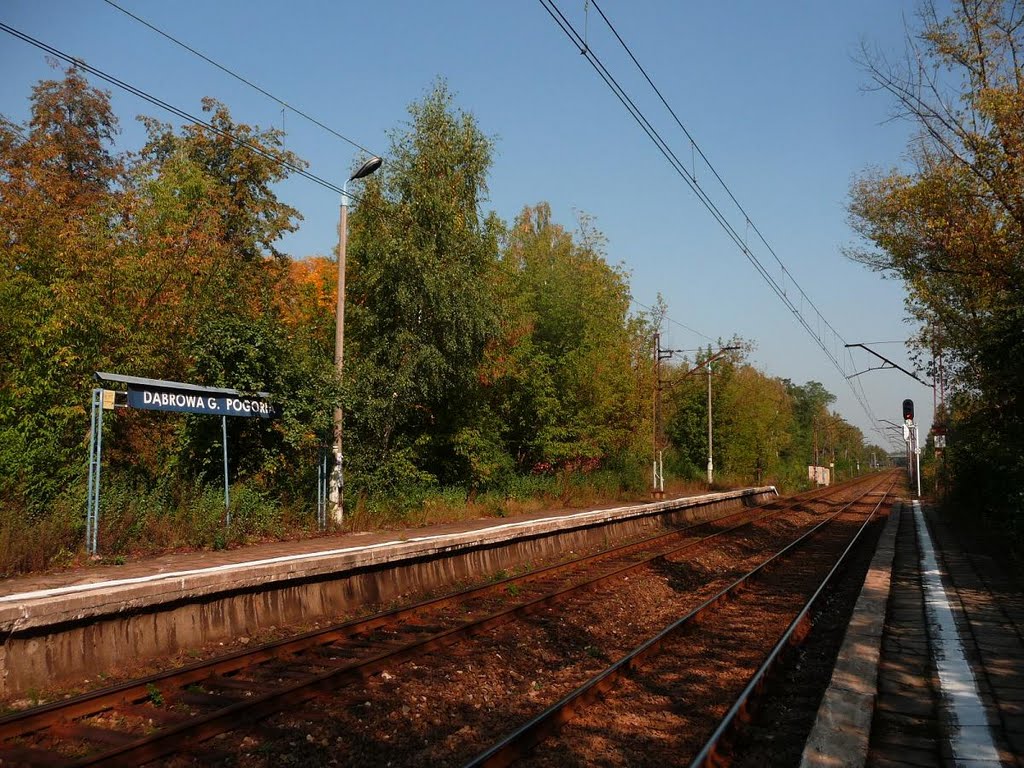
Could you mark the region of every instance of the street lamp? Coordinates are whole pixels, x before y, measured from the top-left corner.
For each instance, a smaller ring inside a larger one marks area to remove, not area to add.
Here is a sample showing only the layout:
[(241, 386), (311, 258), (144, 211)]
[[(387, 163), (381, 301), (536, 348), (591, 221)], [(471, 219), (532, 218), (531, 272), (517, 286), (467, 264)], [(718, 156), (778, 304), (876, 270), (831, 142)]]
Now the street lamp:
[[(335, 362), (337, 374), (340, 380), (343, 372), (344, 321), (347, 232), (348, 182), (363, 178), (375, 172), (382, 164), (381, 157), (373, 156), (361, 165), (349, 178), (344, 185), (340, 205), (337, 295), (336, 317)], [(341, 524), (343, 520), (343, 454), (342, 450), (343, 412), (340, 404), (334, 409), (334, 437), (333, 450), (334, 464), (331, 475), (329, 499), (335, 524)]]

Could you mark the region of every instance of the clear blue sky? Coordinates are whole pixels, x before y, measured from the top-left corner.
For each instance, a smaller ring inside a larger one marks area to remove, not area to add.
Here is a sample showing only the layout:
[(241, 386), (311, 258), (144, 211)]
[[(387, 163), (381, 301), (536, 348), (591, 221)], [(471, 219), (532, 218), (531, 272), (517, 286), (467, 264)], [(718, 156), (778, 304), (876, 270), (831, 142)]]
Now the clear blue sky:
[[(869, 422), (842, 377), (638, 127), (536, 0), (481, 2), (477, 0), (327, 2), (177, 1), (164, 3), (117, 0), (120, 4), (378, 154), (387, 153), (389, 131), (403, 125), (408, 104), (424, 96), (438, 76), (446, 78), (458, 101), (498, 143), (488, 204), (508, 221), (525, 205), (547, 200), (559, 222), (572, 228), (577, 210), (590, 214), (609, 239), (608, 257), (629, 269), (634, 298), (649, 306), (661, 291), (672, 319), (717, 339), (737, 334), (758, 345), (751, 358), (763, 371), (799, 382), (818, 380), (838, 396), (838, 411), (867, 432)], [(891, 106), (883, 95), (862, 92), (867, 78), (854, 60), (862, 41), (898, 57), (903, 48), (904, 22), (914, 23), (915, 0), (691, 2), (603, 0), (601, 6), (787, 268), (834, 327), (849, 343), (903, 340), (913, 331), (904, 321), (902, 286), (845, 259), (839, 249), (854, 242), (844, 211), (851, 178), (869, 167), (900, 165), (911, 126), (888, 120)], [(356, 158), (355, 150), (197, 58), (100, 0), (7, 0), (0, 8), (0, 20), (196, 115), (203, 95), (224, 101), (238, 121), (286, 128), (288, 147), (310, 162), (310, 171), (341, 185)], [(282, 244), (294, 256), (331, 252), (336, 243), (337, 199), (332, 193), (301, 178), (282, 184), (279, 194), (305, 216), (300, 230)], [(688, 143), (624, 56), (591, 5), (587, 26), (589, 44), (683, 158), (691, 155)], [(38, 49), (0, 33), (0, 113), (23, 121), (32, 84), (56, 74)], [(923, 428), (931, 424), (932, 391), (892, 370), (859, 377), (876, 416), (898, 421), (901, 399), (914, 397)], [(136, 114), (176, 121), (143, 101), (113, 89), (123, 148), (137, 148), (143, 138)], [(668, 322), (664, 346), (690, 348), (707, 340)], [(584, 30), (584, 0), (559, 0), (558, 5), (577, 28)], [(907, 353), (901, 344), (883, 344), (875, 349), (909, 368)], [(710, 182), (710, 173), (698, 163), (697, 180)], [(861, 354), (857, 371), (876, 364)], [(765, 264), (775, 260), (760, 247)]]

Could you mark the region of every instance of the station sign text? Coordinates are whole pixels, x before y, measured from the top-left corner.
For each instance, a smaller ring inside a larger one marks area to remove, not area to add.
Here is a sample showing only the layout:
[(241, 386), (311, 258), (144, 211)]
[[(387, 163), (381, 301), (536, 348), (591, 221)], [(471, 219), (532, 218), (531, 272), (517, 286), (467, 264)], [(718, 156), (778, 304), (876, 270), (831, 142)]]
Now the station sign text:
[(265, 399), (255, 396), (224, 394), (209, 394), (186, 390), (178, 390), (130, 385), (128, 389), (128, 406), (133, 408), (228, 416), (274, 418), (277, 414), (275, 406)]

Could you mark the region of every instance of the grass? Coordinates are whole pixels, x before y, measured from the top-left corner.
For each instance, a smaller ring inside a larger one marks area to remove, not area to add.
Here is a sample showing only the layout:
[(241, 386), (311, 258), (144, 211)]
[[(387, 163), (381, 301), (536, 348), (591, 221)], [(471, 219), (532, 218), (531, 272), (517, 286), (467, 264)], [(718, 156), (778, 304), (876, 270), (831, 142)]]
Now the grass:
[[(232, 522), (227, 528), (222, 487), (197, 483), (147, 488), (109, 474), (104, 480), (99, 537), (103, 565), (122, 565), (130, 560), (175, 551), (218, 550), (257, 542), (303, 538), (320, 535), (311, 504), (280, 504), (252, 483), (239, 483), (231, 488)], [(618, 473), (607, 469), (584, 474), (527, 475), (511, 478), (503, 489), (470, 494), (463, 488), (414, 487), (385, 499), (349, 497), (342, 532), (407, 529), (484, 518), (504, 518), (550, 510), (583, 508), (649, 500), (648, 480), (633, 467)], [(94, 563), (85, 553), (84, 488), (69, 488), (53, 504), (49, 515), (37, 520), (27, 519), (9, 506), (0, 504), (0, 578), (31, 572), (59, 570)], [(674, 479), (666, 483), (666, 496), (706, 493), (706, 483)]]

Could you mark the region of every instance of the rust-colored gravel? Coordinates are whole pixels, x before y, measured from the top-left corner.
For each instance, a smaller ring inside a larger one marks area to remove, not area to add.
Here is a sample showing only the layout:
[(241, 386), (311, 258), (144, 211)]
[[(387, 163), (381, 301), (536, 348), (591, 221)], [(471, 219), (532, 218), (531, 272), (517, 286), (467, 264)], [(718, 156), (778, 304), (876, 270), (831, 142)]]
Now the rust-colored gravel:
[[(483, 595), (464, 597), (393, 619), (374, 619), (376, 629), (310, 649), (293, 646), (295, 657), (259, 652), (265, 663), (241, 668), (234, 658), (220, 664), (227, 679), (192, 675), (190, 685), (147, 686), (148, 701), (77, 721), (81, 726), (111, 726), (140, 735), (176, 718), (195, 716), (211, 697), (232, 701), (279, 689), (324, 671), (435, 635), (496, 612), (525, 607), (466, 636), (453, 635), (429, 652), (408, 653), (349, 682), (289, 710), (194, 746), (181, 740), (181, 753), (162, 762), (175, 766), (204, 765), (458, 765), (476, 755), (715, 594), (779, 548), (839, 508), (835, 499), (792, 509), (733, 531), (725, 520), (715, 524), (722, 535), (645, 563), (639, 552), (584, 564), (531, 580), (498, 584)], [(528, 763), (543, 765), (640, 765), (680, 761), (702, 741), (800, 605), (813, 571), (825, 573), (837, 530), (851, 529), (858, 514), (847, 513), (810, 547), (668, 642), (666, 651), (648, 660), (592, 710), (581, 710), (568, 728), (526, 757)], [(70, 752), (87, 748), (75, 739), (79, 724), (24, 733), (20, 745)], [(639, 565), (530, 609), (529, 601), (635, 562)], [(786, 739), (770, 719), (763, 733)], [(792, 707), (784, 700), (773, 709), (787, 717)], [(757, 728), (745, 754), (757, 751)], [(852, 499), (855, 490), (840, 490)]]
[[(699, 604), (761, 560), (763, 550), (789, 540), (821, 517), (801, 510), (721, 538), (711, 548), (678, 560), (661, 562), (597, 591), (577, 596), (541, 614), (490, 630), (425, 658), (401, 664), (302, 709), (270, 718), (261, 727), (215, 739), (205, 751), (176, 757), (168, 764), (179, 765), (223, 763), (247, 766), (306, 765), (458, 765), (568, 693), (615, 660)], [(636, 765), (679, 762), (681, 750), (694, 749), (696, 734), (708, 732), (759, 661), (758, 648), (779, 635), (800, 605), (793, 593), (772, 595), (757, 586), (716, 612), (715, 626), (728, 622), (726, 631), (687, 633), (649, 667), (628, 681), (600, 707), (578, 718), (561, 738), (543, 746), (529, 761), (539, 765)]]

